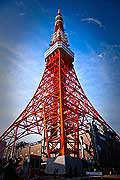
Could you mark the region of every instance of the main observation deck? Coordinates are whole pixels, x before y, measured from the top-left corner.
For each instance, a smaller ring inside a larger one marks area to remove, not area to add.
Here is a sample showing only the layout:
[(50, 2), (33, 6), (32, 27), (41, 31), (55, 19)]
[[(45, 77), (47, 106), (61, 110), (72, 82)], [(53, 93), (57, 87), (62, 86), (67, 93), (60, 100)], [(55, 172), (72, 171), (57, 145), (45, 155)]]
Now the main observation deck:
[(69, 54), (72, 58), (73, 60), (74, 58), (74, 54), (69, 48), (65, 46), (63, 42), (57, 42), (52, 46), (44, 53), (44, 57), (45, 59), (53, 52), (57, 49), (62, 49)]

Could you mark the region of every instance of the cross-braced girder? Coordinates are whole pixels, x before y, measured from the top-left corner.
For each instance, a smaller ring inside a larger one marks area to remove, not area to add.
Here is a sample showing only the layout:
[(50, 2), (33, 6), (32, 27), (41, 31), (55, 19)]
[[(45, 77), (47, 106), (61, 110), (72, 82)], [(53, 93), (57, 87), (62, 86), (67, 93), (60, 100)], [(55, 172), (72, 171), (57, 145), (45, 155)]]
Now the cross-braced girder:
[[(69, 155), (80, 157), (81, 138), (83, 138), (82, 143), (88, 146), (84, 151), (86, 156), (90, 157), (93, 156), (93, 148), (90, 129), (93, 122), (96, 124), (100, 132), (103, 133), (105, 128), (113, 132), (112, 128), (107, 124), (94, 108), (89, 101), (84, 92), (78, 80), (72, 63), (72, 59), (68, 56), (66, 56), (64, 51), (58, 49), (46, 60), (46, 67), (41, 81), (38, 87), (36, 92), (30, 102), (25, 109), (9, 128), (5, 131), (1, 137), (1, 141), (7, 141), (7, 147), (14, 147), (16, 141), (25, 136), (36, 133), (37, 134), (43, 134), (43, 130), (45, 130), (47, 152), (49, 157), (53, 156), (64, 155), (71, 154)], [(119, 138), (116, 134), (116, 138), (119, 139)]]

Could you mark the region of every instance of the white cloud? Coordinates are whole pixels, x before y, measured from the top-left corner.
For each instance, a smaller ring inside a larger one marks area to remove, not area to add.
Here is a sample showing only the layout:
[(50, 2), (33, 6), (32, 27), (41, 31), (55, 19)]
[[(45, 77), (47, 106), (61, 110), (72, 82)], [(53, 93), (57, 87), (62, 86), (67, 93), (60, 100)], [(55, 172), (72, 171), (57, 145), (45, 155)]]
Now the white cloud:
[[(0, 60), (1, 58), (0, 65), (0, 84), (1, 82), (0, 91), (0, 108), (1, 110), (0, 115), (0, 119), (1, 129), (2, 131), (6, 129), (13, 121), (25, 107), (29, 102), (31, 98), (35, 92), (39, 82), (40, 78), (42, 75), (44, 66), (43, 51), (42, 47), (40, 46), (37, 48), (30, 46), (28, 48), (27, 45), (21, 44), (18, 45), (13, 47), (6, 43), (1, 42), (0, 45)], [(5, 124), (2, 122), (6, 122)]]
[(24, 16), (26, 14), (22, 12), (18, 14), (20, 15), (18, 16)]
[(111, 45), (111, 47), (116, 48), (120, 48), (120, 44), (115, 44)]
[(87, 18), (82, 18), (81, 21), (85, 22), (85, 21), (89, 23), (94, 23), (100, 27), (100, 28), (104, 28), (104, 26), (101, 21), (95, 18), (89, 17)]
[(108, 45), (104, 45), (102, 48), (101, 52), (99, 53), (97, 54), (99, 55), (97, 55), (99, 59), (105, 60), (110, 62), (111, 61), (113, 63), (118, 62), (116, 61), (120, 60), (120, 45), (118, 44), (106, 44)]
[(105, 52), (102, 52), (97, 55), (99, 57), (97, 58), (104, 59), (105, 55)]

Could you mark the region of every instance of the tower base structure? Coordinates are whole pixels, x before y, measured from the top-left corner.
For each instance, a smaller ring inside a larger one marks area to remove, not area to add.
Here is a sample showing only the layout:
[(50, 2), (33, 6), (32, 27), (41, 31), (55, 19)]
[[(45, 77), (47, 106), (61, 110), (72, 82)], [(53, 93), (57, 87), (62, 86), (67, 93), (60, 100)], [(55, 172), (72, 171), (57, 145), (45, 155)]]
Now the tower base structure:
[(63, 155), (65, 156), (61, 156), (49, 158), (47, 160), (46, 170), (46, 174), (51, 175), (61, 175), (76, 176), (80, 176), (82, 173), (82, 168), (83, 170), (82, 164), (82, 160), (78, 158), (69, 156), (70, 155)]

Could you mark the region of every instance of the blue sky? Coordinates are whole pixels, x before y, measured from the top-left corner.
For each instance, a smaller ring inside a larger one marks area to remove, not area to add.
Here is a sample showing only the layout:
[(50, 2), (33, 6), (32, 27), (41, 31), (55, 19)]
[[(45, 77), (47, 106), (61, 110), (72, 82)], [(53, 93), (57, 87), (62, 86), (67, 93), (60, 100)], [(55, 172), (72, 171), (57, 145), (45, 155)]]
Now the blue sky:
[(56, 15), (58, 7), (60, 7), (64, 20), (65, 31), (68, 37), (70, 47), (75, 54), (74, 66), (80, 82), (87, 96), (96, 109), (103, 117), (110, 126), (120, 134), (119, 111), (120, 113), (120, 33), (120, 0), (78, 0), (61, 1), (55, 0), (0, 0), (0, 133), (2, 133), (15, 119), (28, 103), (35, 91), (41, 78), (45, 66), (44, 59), (44, 52), (48, 49), (50, 40), (54, 27), (54, 19)]

